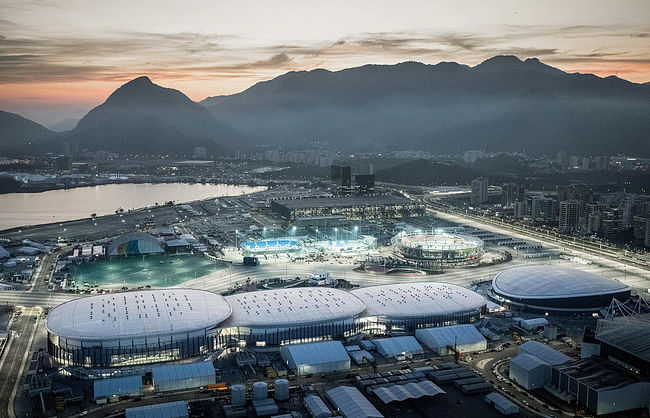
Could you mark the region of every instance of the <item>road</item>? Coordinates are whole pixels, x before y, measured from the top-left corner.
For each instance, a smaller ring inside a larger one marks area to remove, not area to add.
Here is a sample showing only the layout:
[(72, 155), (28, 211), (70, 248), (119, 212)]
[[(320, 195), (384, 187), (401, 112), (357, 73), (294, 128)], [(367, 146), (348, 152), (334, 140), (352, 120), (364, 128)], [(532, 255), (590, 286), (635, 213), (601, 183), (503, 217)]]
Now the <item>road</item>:
[(22, 313), (17, 320), (11, 322), (11, 336), (0, 363), (0, 415), (15, 416), (13, 409), (13, 402), (19, 387), (24, 368), (31, 352), (31, 348), (35, 333), (39, 325), (41, 313), (41, 308), (22, 308)]

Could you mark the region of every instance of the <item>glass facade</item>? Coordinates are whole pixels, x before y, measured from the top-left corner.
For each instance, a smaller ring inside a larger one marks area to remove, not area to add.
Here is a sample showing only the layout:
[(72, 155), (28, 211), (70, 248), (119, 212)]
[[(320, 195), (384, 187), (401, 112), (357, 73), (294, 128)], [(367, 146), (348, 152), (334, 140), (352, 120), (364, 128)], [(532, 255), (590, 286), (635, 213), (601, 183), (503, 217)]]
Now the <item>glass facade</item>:
[(97, 369), (123, 367), (179, 360), (202, 355), (215, 350), (231, 346), (280, 345), (304, 343), (349, 337), (363, 332), (374, 335), (413, 335), (415, 329), (475, 322), (485, 312), (483, 307), (469, 311), (444, 315), (398, 319), (380, 316), (374, 317), (352, 318), (331, 322), (326, 322), (290, 327), (281, 327), (277, 328), (236, 326), (227, 328), (206, 330), (199, 333), (189, 333), (145, 339), (129, 340), (85, 341), (69, 339), (48, 333), (48, 352), (55, 363), (64, 367), (77, 367)]

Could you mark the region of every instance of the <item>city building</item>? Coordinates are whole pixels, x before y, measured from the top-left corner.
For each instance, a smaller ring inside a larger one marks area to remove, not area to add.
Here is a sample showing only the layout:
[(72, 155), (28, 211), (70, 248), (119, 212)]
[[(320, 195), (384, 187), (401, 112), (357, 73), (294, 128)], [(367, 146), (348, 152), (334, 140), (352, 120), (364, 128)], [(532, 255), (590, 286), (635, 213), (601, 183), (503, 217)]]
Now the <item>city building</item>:
[(542, 388), (550, 382), (551, 366), (539, 358), (529, 354), (522, 353), (511, 359), (509, 366), (509, 378), (514, 381), (520, 386), (527, 390), (539, 389)]
[(375, 194), (375, 178), (374, 174), (355, 174), (355, 190), (356, 194), (360, 195)]
[(636, 316), (625, 316), (598, 320), (594, 338), (599, 345), (599, 354), (610, 359), (625, 368), (646, 377), (650, 376), (650, 313)]
[(424, 204), (396, 195), (374, 195), (370, 196), (356, 196), (312, 198), (271, 200), (271, 211), (285, 219), (293, 221), (301, 217), (328, 216), (342, 215), (349, 219), (386, 219), (419, 216), (423, 216), (425, 212)]
[(328, 398), (338, 411), (344, 418), (382, 418), (384, 417), (372, 404), (357, 388), (349, 386), (340, 386), (325, 392)]
[(501, 188), (501, 203), (502, 207), (511, 207), (517, 202), (523, 202), (525, 198), (525, 191), (524, 186), (517, 183), (504, 183)]
[(583, 271), (556, 267), (545, 265), (543, 266), (528, 266), (512, 268), (499, 273), (493, 278), (491, 291), (487, 294), (496, 302), (515, 308), (545, 313), (549, 312), (562, 313), (590, 313), (598, 311), (609, 306), (613, 298), (623, 301), (628, 301), (631, 292), (630, 288), (618, 281)]
[(483, 204), (488, 202), (488, 179), (484, 177), (480, 177), (475, 179), (471, 181), (471, 205), (478, 205)]
[(579, 227), (580, 211), (580, 201), (576, 200), (566, 200), (560, 202), (559, 207), (559, 229), (563, 231), (575, 230)]

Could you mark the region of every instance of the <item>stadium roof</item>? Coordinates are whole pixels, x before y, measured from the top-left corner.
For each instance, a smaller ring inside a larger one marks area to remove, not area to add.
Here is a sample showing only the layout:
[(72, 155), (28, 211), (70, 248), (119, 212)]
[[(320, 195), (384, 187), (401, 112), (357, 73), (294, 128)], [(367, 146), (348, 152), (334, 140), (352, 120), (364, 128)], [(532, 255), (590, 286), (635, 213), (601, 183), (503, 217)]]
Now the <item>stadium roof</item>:
[(599, 319), (596, 330), (596, 339), (644, 360), (650, 362), (650, 314), (646, 314), (633, 317), (625, 316), (612, 319)]
[(108, 247), (107, 252), (108, 256), (117, 255), (146, 254), (153, 253), (164, 253), (164, 250), (158, 240), (151, 235), (143, 232), (131, 232), (120, 236), (113, 240)]
[(617, 281), (584, 271), (550, 266), (549, 265), (516, 267), (501, 272), (494, 277), (492, 284), (493, 290), (502, 295), (517, 298), (540, 299), (566, 297), (580, 297), (619, 293), (630, 289), (627, 286)]
[(510, 364), (516, 365), (520, 368), (526, 370), (532, 370), (540, 366), (548, 366), (550, 365), (536, 356), (524, 353), (522, 353), (510, 359)]
[(348, 386), (340, 386), (326, 392), (328, 397), (332, 402), (340, 411), (345, 418), (383, 418), (383, 416), (365, 397), (359, 390), (354, 387)]
[(303, 344), (287, 345), (282, 347), (283, 358), (290, 356), (292, 361), (289, 362), (296, 366), (332, 363), (342, 361), (349, 361), (350, 357), (340, 341), (325, 341), (323, 342), (309, 343)]
[(132, 408), (127, 408), (125, 411), (126, 418), (182, 418), (189, 417), (189, 407), (187, 401), (175, 401), (177, 402), (172, 402), (150, 405)]
[(214, 327), (230, 316), (231, 308), (222, 296), (211, 292), (191, 289), (160, 289), (108, 294), (76, 299), (62, 304), (52, 309), (46, 319), (46, 327), (51, 333), (68, 338), (76, 339), (99, 340), (145, 337), (195, 331)]
[(358, 196), (336, 197), (315, 197), (296, 199), (292, 199), (274, 200), (273, 202), (289, 209), (300, 209), (316, 207), (326, 207), (330, 208), (335, 207), (354, 207), (358, 206), (399, 205), (412, 203), (412, 201), (404, 197), (395, 195), (374, 195), (372, 196)]
[(226, 296), (226, 300), (232, 307), (232, 315), (225, 326), (231, 327), (240, 326), (260, 327), (289, 326), (336, 321), (355, 317), (363, 311), (365, 306), (361, 301), (349, 292), (330, 288), (305, 287), (299, 288), (257, 291)]
[(443, 283), (408, 283), (367, 287), (354, 290), (350, 293), (362, 300), (366, 307), (365, 316), (382, 316), (397, 319), (407, 319), (411, 318), (443, 315), (473, 311), (485, 306), (486, 300), (477, 293), (456, 285)]
[(432, 339), (438, 346), (443, 347), (458, 345), (474, 344), (485, 340), (484, 336), (478, 331), (476, 327), (470, 324), (464, 324), (458, 325), (423, 329), (416, 330), (416, 336), (422, 341), (420, 335), (423, 334), (427, 335), (427, 340)]
[(381, 387), (374, 389), (374, 393), (385, 404), (395, 401), (403, 401), (407, 399), (418, 399), (424, 396), (433, 396), (446, 393), (446, 392), (429, 380), (427, 380), (417, 383), (413, 382), (400, 385), (394, 385), (386, 387)]
[(568, 356), (546, 345), (536, 341), (530, 341), (526, 342), (518, 347), (518, 354), (529, 354), (551, 365), (559, 365), (567, 362), (571, 360)]

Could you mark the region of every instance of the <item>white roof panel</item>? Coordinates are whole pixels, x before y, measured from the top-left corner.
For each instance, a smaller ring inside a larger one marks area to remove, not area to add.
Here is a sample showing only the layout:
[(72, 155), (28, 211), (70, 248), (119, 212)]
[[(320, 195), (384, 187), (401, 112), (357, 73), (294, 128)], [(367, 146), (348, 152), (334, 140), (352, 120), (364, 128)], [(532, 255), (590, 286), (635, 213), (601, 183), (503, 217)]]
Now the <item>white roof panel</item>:
[(378, 351), (383, 355), (392, 356), (396, 354), (405, 353), (418, 354), (424, 352), (421, 346), (413, 336), (400, 336), (402, 337), (397, 337), (377, 339), (372, 340), (376, 346)]
[(401, 385), (394, 385), (386, 387), (382, 387), (374, 389), (374, 393), (386, 404), (395, 401), (403, 401), (407, 399), (418, 399), (424, 396), (433, 396), (446, 393), (446, 392), (429, 380), (427, 380), (417, 383), (413, 382)]
[(514, 357), (510, 361), (510, 365), (516, 365), (522, 369), (529, 371), (534, 369), (540, 366), (549, 366), (549, 364), (537, 357), (529, 354), (522, 353)]
[(232, 307), (232, 314), (226, 326), (230, 327), (241, 326), (255, 327), (292, 326), (341, 320), (354, 318), (364, 310), (364, 303), (350, 293), (338, 289), (326, 288), (307, 287), (299, 288), (257, 291), (226, 296), (225, 298)]
[(127, 408), (125, 411), (126, 418), (184, 418), (189, 417), (189, 409), (187, 401), (177, 401), (175, 402), (171, 402), (144, 406), (133, 408)]
[(359, 390), (354, 387), (346, 386), (340, 386), (326, 392), (328, 397), (332, 402), (340, 411), (345, 418), (383, 418), (383, 416), (365, 397)]
[(351, 293), (359, 298), (366, 306), (365, 316), (382, 316), (395, 319), (407, 319), (411, 318), (443, 315), (473, 311), (480, 309), (486, 305), (486, 300), (480, 295), (470, 290), (456, 285), (444, 283), (408, 283), (406, 284), (399, 284), (375, 286), (353, 290)]
[(571, 360), (568, 356), (546, 345), (536, 341), (530, 341), (526, 342), (518, 347), (518, 354), (529, 354), (551, 365), (559, 365), (567, 362)]
[(332, 363), (342, 361), (349, 361), (350, 357), (341, 342), (337, 341), (324, 341), (324, 342), (290, 345), (283, 346), (281, 349), (283, 359), (287, 359), (289, 355), (293, 359), (293, 363), (297, 366), (304, 365), (310, 365)]
[(543, 265), (510, 268), (494, 276), (492, 284), (493, 289), (499, 294), (506, 296), (518, 298), (540, 299), (549, 298), (590, 296), (622, 292), (630, 289), (626, 285), (614, 280), (584, 271)]
[(421, 340), (420, 335), (425, 334), (434, 341), (441, 347), (460, 345), (474, 344), (485, 340), (484, 336), (471, 324), (458, 325), (423, 329), (416, 330), (416, 337)]
[(147, 290), (100, 295), (76, 299), (62, 304), (54, 308), (47, 317), (46, 326), (49, 331), (59, 336), (78, 339), (96, 340), (115, 339), (131, 337), (144, 337), (194, 331), (214, 327), (226, 319), (231, 314), (231, 308), (222, 296), (214, 293), (200, 290), (175, 289)]

